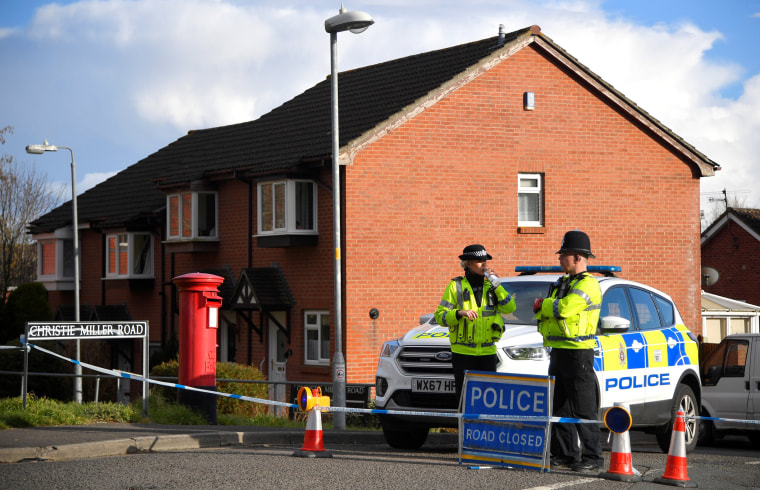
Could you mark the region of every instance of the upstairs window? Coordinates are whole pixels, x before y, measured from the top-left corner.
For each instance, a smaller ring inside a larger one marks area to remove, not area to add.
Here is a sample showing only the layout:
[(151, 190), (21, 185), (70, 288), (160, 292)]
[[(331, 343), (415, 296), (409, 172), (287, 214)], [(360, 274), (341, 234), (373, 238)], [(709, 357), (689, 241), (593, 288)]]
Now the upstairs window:
[(167, 196), (167, 210), (168, 216), (167, 235), (169, 240), (194, 240), (217, 239), (217, 192), (185, 192), (177, 194), (171, 194)]
[(518, 176), (518, 226), (531, 227), (543, 227), (543, 179), (542, 174), (536, 174), (520, 173)]
[(106, 277), (111, 278), (153, 278), (153, 243), (151, 233), (122, 233), (118, 234), (106, 235)]
[(70, 236), (70, 231), (66, 230), (61, 233), (57, 232), (52, 238), (39, 238), (37, 244), (38, 250), (37, 273), (39, 280), (45, 282), (53, 281), (64, 282), (73, 282), (74, 278), (74, 253), (73, 238), (64, 238), (54, 236), (56, 235), (66, 235)]
[(316, 217), (316, 187), (313, 181), (307, 180), (280, 180), (282, 181), (263, 182), (258, 184), (258, 235), (289, 234), (312, 234), (317, 232)]

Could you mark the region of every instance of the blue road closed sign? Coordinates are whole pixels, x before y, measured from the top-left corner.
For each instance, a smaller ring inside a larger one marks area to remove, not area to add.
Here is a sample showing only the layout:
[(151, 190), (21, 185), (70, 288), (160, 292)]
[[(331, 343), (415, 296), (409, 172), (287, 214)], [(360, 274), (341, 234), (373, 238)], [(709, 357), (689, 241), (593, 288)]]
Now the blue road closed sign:
[(460, 464), (486, 464), (544, 471), (549, 469), (549, 421), (551, 410), (554, 379), (550, 377), (474, 371), (470, 371), (465, 375), (459, 432), (460, 448)]

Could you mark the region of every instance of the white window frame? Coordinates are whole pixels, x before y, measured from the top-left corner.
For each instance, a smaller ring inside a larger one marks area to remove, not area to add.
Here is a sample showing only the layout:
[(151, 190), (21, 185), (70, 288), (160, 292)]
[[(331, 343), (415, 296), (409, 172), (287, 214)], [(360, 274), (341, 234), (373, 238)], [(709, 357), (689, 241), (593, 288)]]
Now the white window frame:
[[(167, 216), (166, 233), (167, 239), (171, 241), (184, 240), (209, 240), (213, 241), (218, 240), (219, 212), (218, 199), (218, 193), (213, 191), (188, 191), (167, 195)], [(213, 195), (214, 203), (214, 225), (209, 235), (201, 235), (199, 223), (199, 195)], [(183, 196), (191, 195), (191, 218), (190, 223), (191, 229), (189, 236), (184, 236), (183, 231)], [(177, 217), (177, 233), (172, 233), (172, 209), (171, 202), (173, 198), (178, 198)]]
[[(107, 234), (105, 243), (106, 271), (106, 278), (154, 278), (153, 238), (152, 234), (147, 232), (123, 232)], [(144, 249), (136, 250), (136, 236), (148, 236), (147, 253), (147, 263), (143, 273), (139, 274), (134, 272), (134, 267), (135, 261), (139, 259), (139, 255)], [(118, 252), (123, 240), (122, 236), (126, 238), (127, 256), (127, 272), (124, 274), (120, 273), (120, 266), (121, 254)], [(114, 268), (115, 272), (111, 272), (111, 256), (109, 248), (112, 237), (116, 239), (116, 249), (114, 254), (115, 260)]]
[[(329, 366), (330, 362), (330, 339), (324, 340), (322, 334), (323, 318), (327, 321), (328, 334), (331, 334), (330, 316), (329, 311), (323, 310), (308, 310), (304, 312), (304, 365), (310, 365)], [(309, 332), (316, 332), (316, 345), (310, 348), (309, 341)], [(316, 359), (310, 359), (310, 355), (316, 347)], [(309, 316), (314, 316), (314, 322), (309, 321)], [(326, 342), (326, 346), (322, 344)]]
[[(257, 235), (261, 236), (290, 234), (313, 235), (318, 233), (317, 212), (317, 196), (318, 188), (316, 184), (313, 180), (305, 179), (286, 179), (284, 180), (279, 180), (260, 182), (257, 185)], [(283, 185), (285, 193), (284, 226), (277, 227), (277, 218), (274, 214), (276, 197), (274, 191), (272, 194), (272, 201), (270, 204), (273, 210), (272, 217), (273, 225), (271, 230), (264, 230), (264, 219), (263, 212), (265, 207), (263, 187), (268, 185), (277, 186)], [(296, 190), (298, 183), (309, 183), (312, 187), (312, 201), (311, 206), (312, 214), (311, 218), (313, 226), (309, 229), (299, 229), (296, 222), (297, 211), (296, 198), (297, 195)]]
[[(38, 256), (37, 265), (37, 277), (40, 282), (70, 283), (73, 290), (74, 272), (74, 256), (73, 237), (71, 228), (62, 228), (51, 234), (39, 235), (35, 237), (37, 240), (37, 252)], [(53, 274), (43, 274), (44, 256), (42, 248), (44, 244), (54, 242), (55, 251), (54, 255), (55, 271)], [(66, 289), (66, 285), (61, 288), (57, 287), (48, 287), (48, 289)]]
[[(544, 201), (544, 176), (540, 173), (518, 173), (518, 226), (529, 227), (544, 227), (544, 215), (543, 211)], [(523, 220), (519, 217), (523, 214), (519, 197), (526, 195), (538, 195), (538, 220)], [(523, 180), (536, 180), (537, 186), (522, 186)]]

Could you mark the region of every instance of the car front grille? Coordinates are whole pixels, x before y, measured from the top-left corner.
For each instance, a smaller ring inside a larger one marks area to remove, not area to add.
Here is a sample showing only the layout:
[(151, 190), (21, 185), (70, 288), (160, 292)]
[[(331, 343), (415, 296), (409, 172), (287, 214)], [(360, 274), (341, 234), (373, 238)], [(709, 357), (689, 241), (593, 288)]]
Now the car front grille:
[(455, 394), (427, 393), (415, 393), (408, 390), (396, 390), (392, 396), (393, 400), (398, 407), (413, 409), (427, 409), (431, 407), (438, 409), (447, 409), (456, 410), (458, 407), (458, 400)]
[(449, 347), (425, 346), (408, 346), (402, 348), (396, 359), (397, 366), (401, 372), (407, 375), (453, 375), (453, 369), (451, 361), (451, 352)]

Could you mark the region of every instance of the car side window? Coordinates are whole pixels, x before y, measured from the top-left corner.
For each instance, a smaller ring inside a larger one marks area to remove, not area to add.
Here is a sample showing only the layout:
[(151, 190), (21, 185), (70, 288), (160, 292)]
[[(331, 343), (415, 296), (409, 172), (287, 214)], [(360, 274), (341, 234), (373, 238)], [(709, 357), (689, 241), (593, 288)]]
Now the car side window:
[(651, 330), (660, 329), (662, 326), (659, 315), (651, 296), (649, 292), (636, 288), (630, 288), (628, 289), (633, 305), (639, 330)]
[(744, 377), (749, 343), (745, 340), (727, 340), (721, 343), (716, 350), (709, 354), (704, 362), (702, 373), (703, 384), (707, 386), (715, 385), (721, 377)]
[(747, 358), (748, 346), (748, 341), (736, 341), (727, 343), (724, 370), (724, 376), (731, 377), (744, 377)]
[(653, 295), (657, 308), (659, 312), (661, 321), (663, 326), (671, 326), (675, 324), (674, 308), (672, 303), (666, 299), (660, 296), (655, 294)]
[(631, 310), (623, 287), (614, 287), (607, 291), (603, 298), (600, 316), (600, 319), (606, 316), (613, 316), (625, 318), (632, 324), (632, 319)]

